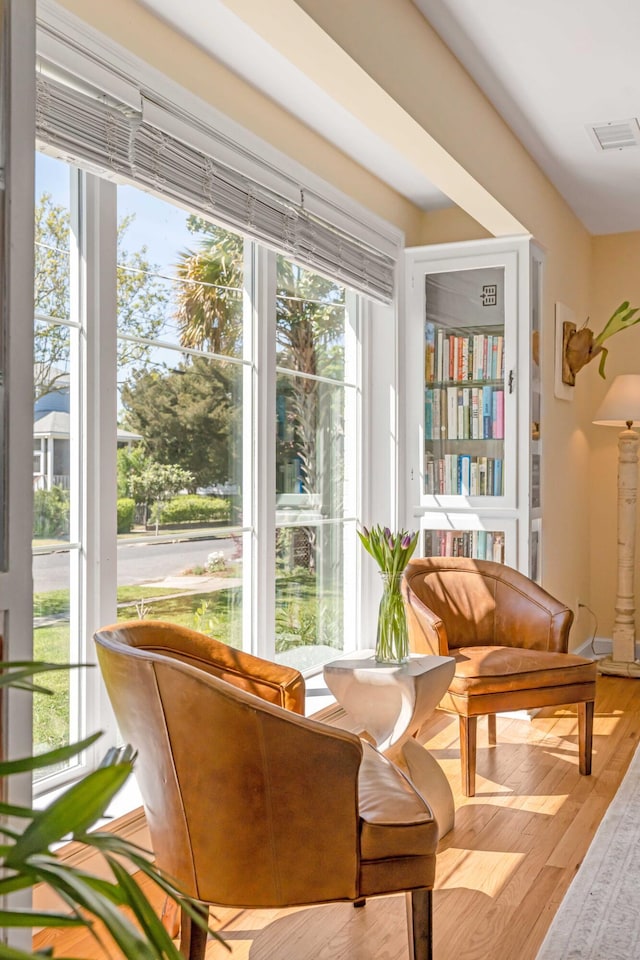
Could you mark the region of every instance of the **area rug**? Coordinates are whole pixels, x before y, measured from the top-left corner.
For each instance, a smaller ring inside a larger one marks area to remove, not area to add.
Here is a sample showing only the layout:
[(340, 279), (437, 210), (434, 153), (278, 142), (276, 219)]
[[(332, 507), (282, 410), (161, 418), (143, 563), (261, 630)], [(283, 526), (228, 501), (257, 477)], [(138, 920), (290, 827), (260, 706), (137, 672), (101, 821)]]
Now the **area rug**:
[(554, 918), (536, 960), (638, 960), (640, 956), (640, 748), (637, 749), (620, 786), (597, 831), (585, 857)]

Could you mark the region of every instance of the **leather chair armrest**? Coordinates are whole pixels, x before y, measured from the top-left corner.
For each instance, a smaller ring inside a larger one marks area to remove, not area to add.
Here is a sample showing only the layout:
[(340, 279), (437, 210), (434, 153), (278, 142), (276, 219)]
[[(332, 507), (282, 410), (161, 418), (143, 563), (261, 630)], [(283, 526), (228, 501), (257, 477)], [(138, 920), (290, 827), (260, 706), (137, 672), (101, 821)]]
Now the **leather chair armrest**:
[(501, 645), (515, 646), (561, 653), (567, 653), (570, 628), (573, 621), (573, 611), (556, 599), (538, 584), (516, 571), (505, 567), (497, 579), (495, 621), (496, 642)]
[(446, 627), (443, 620), (432, 611), (417, 595), (411, 587), (409, 579), (405, 575), (402, 580), (402, 591), (407, 617), (410, 645), (414, 653), (450, 656)]

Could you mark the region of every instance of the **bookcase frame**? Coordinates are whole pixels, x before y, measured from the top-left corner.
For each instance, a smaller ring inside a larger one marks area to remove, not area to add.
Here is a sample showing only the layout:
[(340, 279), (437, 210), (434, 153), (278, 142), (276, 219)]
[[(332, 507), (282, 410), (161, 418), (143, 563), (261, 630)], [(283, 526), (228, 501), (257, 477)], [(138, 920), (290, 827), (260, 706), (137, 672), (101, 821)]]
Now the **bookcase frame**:
[[(420, 551), (424, 550), (426, 530), (505, 531), (504, 562), (541, 579), (542, 491), (540, 483), (542, 402), (540, 382), (542, 253), (530, 236), (408, 248), (406, 252), (405, 323), (405, 365), (407, 397), (406, 437), (407, 441), (406, 496), (414, 524), (421, 527)], [(490, 475), (492, 493), (478, 484), (478, 475)], [(490, 348), (501, 358), (491, 367), (485, 358)], [(487, 319), (483, 318), (484, 295), (489, 290)], [(496, 302), (491, 301), (492, 278), (496, 278)], [(468, 537), (464, 545), (477, 544), (477, 538)], [(451, 517), (455, 515), (457, 527), (451, 527)], [(532, 554), (536, 559), (536, 569), (532, 571)]]

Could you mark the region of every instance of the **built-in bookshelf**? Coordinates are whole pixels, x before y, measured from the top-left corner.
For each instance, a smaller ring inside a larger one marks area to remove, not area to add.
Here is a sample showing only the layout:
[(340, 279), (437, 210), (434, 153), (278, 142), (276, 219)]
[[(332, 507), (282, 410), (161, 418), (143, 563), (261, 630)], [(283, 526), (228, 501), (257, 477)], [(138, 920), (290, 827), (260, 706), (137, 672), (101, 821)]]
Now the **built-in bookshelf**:
[(503, 563), (505, 559), (505, 533), (498, 531), (474, 530), (426, 530), (423, 537), (424, 545), (424, 556), (430, 556), (467, 557), (484, 560), (492, 560)]
[(504, 336), (498, 332), (494, 334), (484, 331), (477, 333), (452, 333), (443, 326), (427, 320), (425, 324), (425, 384), (449, 381), (453, 383), (499, 381), (504, 378)]
[(466, 497), (487, 496), (501, 496), (503, 487), (503, 459), (469, 454), (459, 454), (447, 453), (437, 460), (431, 452), (426, 452), (424, 465), (425, 477), (425, 492), (432, 494), (457, 495)]
[(407, 490), (414, 518), (421, 518), (423, 554), (495, 559), (540, 576), (541, 512), (541, 437), (540, 316), (542, 256), (531, 238), (508, 238), (415, 248), (407, 251), (407, 319), (408, 431), (417, 423), (420, 440), (419, 460), (413, 447), (407, 461)]
[[(504, 272), (498, 268), (471, 279), (476, 283), (472, 289), (468, 270), (425, 276), (424, 373), (424, 494), (470, 497), (501, 497), (503, 493), (505, 410), (504, 372), (505, 368), (503, 305)], [(483, 303), (487, 290), (493, 291), (491, 302)], [(486, 308), (489, 312), (486, 321), (481, 312)]]

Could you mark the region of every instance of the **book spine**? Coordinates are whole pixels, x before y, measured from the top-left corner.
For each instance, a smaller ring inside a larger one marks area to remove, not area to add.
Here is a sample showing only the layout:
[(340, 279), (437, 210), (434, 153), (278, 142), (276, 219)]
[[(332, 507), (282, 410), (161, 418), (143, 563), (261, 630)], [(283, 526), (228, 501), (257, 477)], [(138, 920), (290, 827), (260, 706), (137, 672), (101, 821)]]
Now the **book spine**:
[(489, 386), (483, 386), (482, 391), (483, 429), (482, 435), (484, 439), (492, 439), (492, 400), (493, 388)]
[(471, 459), (470, 455), (464, 454), (459, 457), (461, 464), (461, 471), (460, 494), (463, 496), (470, 496), (471, 492)]
[(479, 411), (480, 407), (479, 394), (479, 388), (473, 387), (471, 390), (471, 435), (472, 439), (480, 439), (480, 418)]
[(452, 386), (447, 388), (447, 439), (458, 439), (457, 426), (457, 388)]
[(504, 390), (500, 389), (495, 391), (496, 397), (495, 422), (495, 428), (494, 437), (497, 439), (504, 439)]
[(425, 325), (425, 383), (432, 383), (435, 378), (435, 324), (431, 322), (427, 321)]
[(471, 436), (471, 389), (467, 387), (462, 388), (463, 402), (463, 438), (468, 440)]
[(495, 460), (494, 485), (494, 496), (503, 496), (503, 460), (499, 458)]
[(441, 390), (437, 388), (433, 390), (432, 403), (432, 440), (439, 440), (441, 435)]
[(497, 360), (497, 379), (504, 379), (504, 339), (503, 335), (498, 337)]

